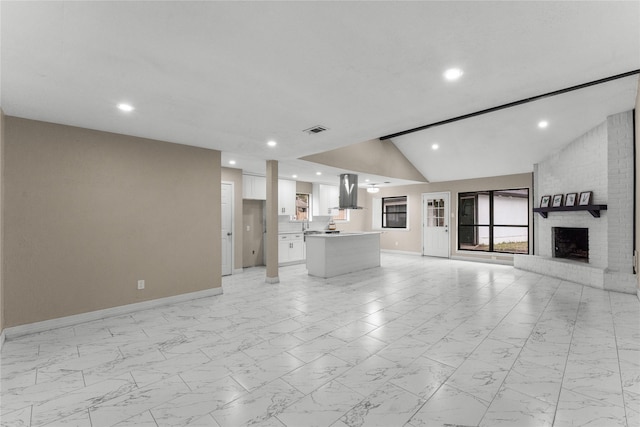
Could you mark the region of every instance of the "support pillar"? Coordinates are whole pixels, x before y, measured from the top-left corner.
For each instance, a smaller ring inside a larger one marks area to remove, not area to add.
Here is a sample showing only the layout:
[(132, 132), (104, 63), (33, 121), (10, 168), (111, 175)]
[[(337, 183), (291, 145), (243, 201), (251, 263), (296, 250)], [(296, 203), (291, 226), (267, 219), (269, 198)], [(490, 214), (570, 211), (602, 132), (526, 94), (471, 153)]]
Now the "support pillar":
[(274, 160), (268, 160), (266, 163), (266, 232), (265, 243), (266, 265), (266, 283), (279, 283), (278, 266), (278, 172), (278, 162)]

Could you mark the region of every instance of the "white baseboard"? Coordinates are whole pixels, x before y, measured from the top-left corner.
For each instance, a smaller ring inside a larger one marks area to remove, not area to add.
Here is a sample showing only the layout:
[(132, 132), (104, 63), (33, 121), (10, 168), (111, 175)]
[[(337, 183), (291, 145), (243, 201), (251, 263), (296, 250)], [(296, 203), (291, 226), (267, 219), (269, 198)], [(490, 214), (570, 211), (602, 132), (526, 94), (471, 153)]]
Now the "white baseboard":
[(77, 325), (81, 323), (109, 318), (157, 307), (186, 301), (223, 294), (222, 286), (210, 289), (188, 293), (136, 303), (69, 316), (38, 322), (7, 328), (2, 331), (2, 342), (5, 338), (8, 340), (22, 336), (59, 328)]
[(484, 263), (504, 265), (513, 266), (514, 264), (513, 260), (505, 260), (495, 259), (476, 257), (454, 256), (452, 256), (451, 259), (454, 260), (466, 261)]
[(392, 254), (410, 255), (415, 256), (421, 256), (423, 255), (419, 252), (407, 251), (393, 250), (385, 249), (381, 249), (380, 252), (382, 252)]
[(276, 284), (280, 282), (279, 279), (279, 277), (266, 277), (265, 279), (265, 283), (270, 284)]

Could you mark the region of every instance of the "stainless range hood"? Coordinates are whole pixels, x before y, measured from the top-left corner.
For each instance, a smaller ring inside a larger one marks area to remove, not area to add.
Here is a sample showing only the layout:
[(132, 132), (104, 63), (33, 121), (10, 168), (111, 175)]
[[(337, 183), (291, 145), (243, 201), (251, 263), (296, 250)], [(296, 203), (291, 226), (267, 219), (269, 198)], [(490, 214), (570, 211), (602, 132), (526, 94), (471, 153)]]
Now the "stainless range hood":
[(357, 206), (358, 180), (358, 176), (354, 174), (345, 173), (340, 175), (339, 194), (339, 209), (363, 209)]

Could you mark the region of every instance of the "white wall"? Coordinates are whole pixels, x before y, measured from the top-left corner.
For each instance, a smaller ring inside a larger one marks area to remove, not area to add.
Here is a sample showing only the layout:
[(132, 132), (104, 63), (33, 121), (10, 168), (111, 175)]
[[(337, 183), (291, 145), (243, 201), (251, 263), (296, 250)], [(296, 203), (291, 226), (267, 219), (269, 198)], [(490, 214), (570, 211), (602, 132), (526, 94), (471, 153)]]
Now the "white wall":
[[(534, 167), (535, 191), (534, 203), (536, 208), (540, 206), (540, 200), (543, 195), (565, 194), (573, 192), (593, 191), (593, 204), (606, 204), (608, 199), (607, 132), (607, 124), (604, 122), (567, 145), (564, 149), (552, 155)], [(607, 235), (608, 213), (603, 211), (600, 218), (594, 218), (587, 212), (552, 212), (545, 219), (538, 215), (534, 215), (535, 237), (535, 255), (553, 257), (552, 227), (570, 227), (589, 228), (589, 260), (591, 267), (606, 268), (608, 264), (608, 243)]]
[[(560, 278), (582, 282), (586, 279), (594, 286), (625, 292), (635, 292), (637, 280), (633, 273), (633, 181), (634, 177), (633, 152), (633, 117), (630, 111), (609, 116), (606, 121), (570, 143), (562, 150), (534, 166), (535, 207), (539, 206), (542, 195), (566, 194), (572, 192), (593, 191), (593, 204), (606, 204), (608, 209), (601, 212), (601, 218), (594, 218), (587, 212), (550, 212), (546, 219), (536, 215), (534, 219), (535, 233), (535, 257), (514, 257), (515, 266), (547, 274), (552, 268)], [(552, 227), (577, 227), (589, 229), (589, 263), (580, 274), (575, 271), (581, 266), (570, 263), (552, 261), (554, 265), (550, 265), (548, 260), (552, 255)], [(594, 268), (599, 271), (597, 281)], [(583, 278), (578, 281), (578, 274)]]

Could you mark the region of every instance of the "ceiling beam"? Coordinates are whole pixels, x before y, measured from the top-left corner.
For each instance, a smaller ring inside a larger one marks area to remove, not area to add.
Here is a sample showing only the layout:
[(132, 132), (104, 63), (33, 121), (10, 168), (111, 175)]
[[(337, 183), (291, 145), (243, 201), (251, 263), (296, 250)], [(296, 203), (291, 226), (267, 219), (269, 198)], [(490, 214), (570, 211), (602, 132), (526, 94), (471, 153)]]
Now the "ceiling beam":
[(380, 137), (379, 140), (386, 140), (405, 135), (421, 131), (426, 129), (451, 123), (501, 110), (536, 101), (542, 99), (555, 96), (596, 85), (631, 76), (636, 74), (640, 74), (640, 69), (636, 69), (631, 71), (616, 75), (581, 84), (535, 96), (512, 102), (498, 106), (455, 117), (410, 129)]

